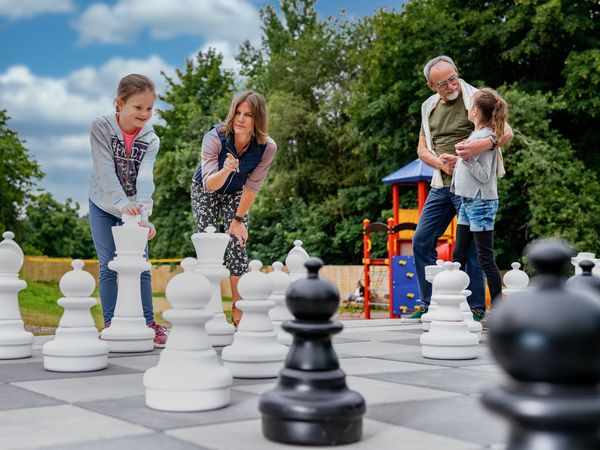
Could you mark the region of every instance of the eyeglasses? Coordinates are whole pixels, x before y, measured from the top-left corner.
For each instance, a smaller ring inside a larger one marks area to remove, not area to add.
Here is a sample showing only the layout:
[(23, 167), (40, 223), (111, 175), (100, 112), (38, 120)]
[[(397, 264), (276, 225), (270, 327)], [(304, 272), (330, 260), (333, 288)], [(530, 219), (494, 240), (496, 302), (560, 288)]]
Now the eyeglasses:
[(436, 84), (434, 84), (436, 88), (443, 88), (450, 83), (452, 83), (456, 82), (458, 78), (458, 74), (454, 74), (453, 76), (446, 80)]

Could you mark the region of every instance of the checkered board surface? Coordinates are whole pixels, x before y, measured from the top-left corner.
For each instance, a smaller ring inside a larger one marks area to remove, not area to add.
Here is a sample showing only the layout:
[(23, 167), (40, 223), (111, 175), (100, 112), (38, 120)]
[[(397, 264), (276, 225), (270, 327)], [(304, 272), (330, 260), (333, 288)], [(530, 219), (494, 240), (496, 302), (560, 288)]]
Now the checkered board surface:
[[(239, 450), (300, 448), (271, 442), (263, 438), (258, 403), (260, 395), (274, 386), (276, 379), (250, 380), (234, 379), (231, 404), (225, 408), (206, 412), (176, 413), (155, 411), (145, 406), (142, 378), (145, 370), (156, 365), (160, 350), (142, 354), (110, 354), (108, 369), (96, 372), (69, 374), (44, 371), (41, 350), (43, 343), (52, 337), (36, 337), (33, 358), (0, 362), (0, 446), (1, 450), (41, 448), (45, 449), (178, 450), (206, 449)], [(375, 320), (371, 321), (347, 321), (343, 332), (335, 337), (334, 344), (350, 388), (361, 393), (367, 402), (363, 439), (355, 444), (335, 448), (369, 449), (452, 450), (504, 448), (508, 429), (504, 420), (487, 411), (480, 403), (480, 392), (506, 382), (507, 378), (491, 357), (484, 332), (478, 359), (461, 361), (425, 359), (421, 355), (419, 337), (422, 332), (420, 324), (403, 324), (398, 320)]]

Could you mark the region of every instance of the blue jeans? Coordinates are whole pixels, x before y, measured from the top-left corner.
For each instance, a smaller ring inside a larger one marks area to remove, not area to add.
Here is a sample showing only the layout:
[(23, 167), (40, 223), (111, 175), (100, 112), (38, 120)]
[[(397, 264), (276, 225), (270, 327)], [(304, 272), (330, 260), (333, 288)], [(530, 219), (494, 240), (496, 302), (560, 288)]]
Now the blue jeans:
[(458, 217), (458, 225), (465, 225), (470, 227), (470, 231), (475, 232), (490, 231), (494, 230), (495, 217), (499, 206), (499, 199), (490, 200), (482, 199), (481, 192), (478, 192), (474, 198), (470, 198), (462, 197), (462, 201)]
[[(117, 272), (108, 268), (108, 263), (116, 257), (115, 245), (112, 233), (112, 227), (122, 225), (122, 220), (108, 213), (96, 206), (93, 202), (89, 201), (89, 218), (91, 231), (99, 262), (99, 290), (104, 319), (105, 324), (113, 319), (116, 304), (118, 288), (117, 281)], [(149, 270), (141, 273), (141, 292), (143, 313), (147, 324), (154, 322), (152, 299), (151, 275)], [(148, 248), (146, 245), (145, 256), (148, 259)]]
[[(413, 239), (413, 250), (421, 302), (430, 305), (432, 286), (425, 278), (425, 266), (435, 264), (437, 257), (436, 247), (439, 239), (458, 212), (461, 205), (461, 197), (453, 194), (449, 188), (432, 188), (429, 193), (420, 217)], [(469, 290), (473, 293), (467, 298), (471, 308), (476, 308), (485, 311), (485, 282), (483, 273), (477, 257), (474, 245), (470, 250), (468, 257), (466, 271), (470, 278)]]

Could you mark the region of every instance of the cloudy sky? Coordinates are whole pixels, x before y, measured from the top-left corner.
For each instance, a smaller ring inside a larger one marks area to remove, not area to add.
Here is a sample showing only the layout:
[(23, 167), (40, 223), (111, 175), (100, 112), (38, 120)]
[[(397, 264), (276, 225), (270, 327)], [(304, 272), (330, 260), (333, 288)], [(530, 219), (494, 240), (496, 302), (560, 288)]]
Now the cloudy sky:
[[(124, 75), (134, 72), (148, 74), (157, 84), (160, 93), (165, 87), (160, 71), (170, 74), (200, 49), (205, 50), (212, 47), (223, 53), (226, 67), (235, 68), (234, 56), (243, 40), (260, 43), (259, 9), (268, 4), (279, 5), (279, 0), (111, 0), (99, 1), (77, 0), (0, 0), (0, 109), (6, 109), (11, 119), (9, 126), (17, 132), (46, 175), (39, 185), (63, 203), (69, 197), (78, 202), (82, 213), (87, 212), (87, 185), (91, 170), (89, 143), (89, 127), (95, 117), (113, 111), (112, 103), (118, 80)], [(382, 6), (398, 8), (401, 1), (357, 0), (319, 0), (317, 9), (321, 17), (338, 14), (340, 7), (350, 16), (370, 15)]]

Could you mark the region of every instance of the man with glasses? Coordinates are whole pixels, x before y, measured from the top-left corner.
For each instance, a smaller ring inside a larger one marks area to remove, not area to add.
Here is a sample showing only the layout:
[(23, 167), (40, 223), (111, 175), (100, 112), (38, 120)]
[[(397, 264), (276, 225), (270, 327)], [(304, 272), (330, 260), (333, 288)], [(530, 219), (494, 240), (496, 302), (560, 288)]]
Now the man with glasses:
[[(473, 130), (473, 125), (468, 119), (468, 113), (473, 95), (477, 89), (460, 79), (455, 65), (451, 58), (446, 56), (438, 56), (427, 63), (423, 71), (428, 85), (435, 93), (422, 104), (421, 113), (422, 122), (417, 152), (420, 159), (428, 165), (434, 168), (430, 191), (420, 217), (413, 239), (413, 250), (422, 306), (417, 307), (413, 315), (402, 320), (418, 322), (427, 309), (431, 300), (431, 284), (425, 280), (425, 266), (435, 264), (437, 257), (436, 247), (439, 239), (459, 210), (461, 199), (450, 191), (452, 174), (458, 157), (468, 159), (510, 141), (513, 136), (512, 129), (506, 123), (504, 135), (500, 142), (494, 137), (464, 142)], [(485, 313), (485, 282), (483, 273), (476, 254), (475, 246), (472, 246), (466, 269), (471, 281), (469, 287), (472, 293), (468, 300), (475, 320), (480, 321)], [(501, 159), (498, 165), (499, 173), (503, 175), (504, 170)]]

